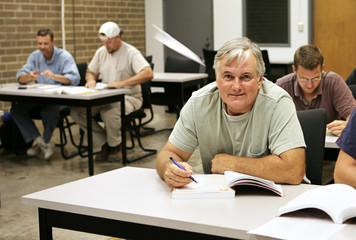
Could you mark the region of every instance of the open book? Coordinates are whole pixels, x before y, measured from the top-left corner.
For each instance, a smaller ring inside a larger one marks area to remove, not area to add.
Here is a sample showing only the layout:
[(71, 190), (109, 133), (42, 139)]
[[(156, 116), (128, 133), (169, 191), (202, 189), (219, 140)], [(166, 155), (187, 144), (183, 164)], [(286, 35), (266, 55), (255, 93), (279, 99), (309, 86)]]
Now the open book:
[(248, 175), (230, 171), (225, 171), (224, 175), (216, 174), (211, 174), (195, 175), (193, 176), (198, 183), (193, 182), (183, 187), (179, 188), (172, 188), (172, 198), (226, 198), (235, 196), (235, 190), (231, 187), (236, 187), (242, 185), (248, 185), (252, 186), (261, 187), (270, 190), (279, 195), (283, 197), (283, 190), (281, 186), (276, 184), (272, 181), (267, 180), (260, 178)]
[(108, 85), (104, 83), (97, 83), (95, 89), (85, 88), (87, 87), (81, 86), (66, 86), (50, 85), (46, 85), (38, 87), (45, 90), (43, 91), (47, 93), (64, 94), (70, 94), (74, 95), (77, 94), (81, 95), (82, 94), (87, 94), (96, 92), (103, 89)]
[(280, 215), (299, 210), (311, 208), (318, 209), (323, 211), (329, 215), (335, 223), (340, 224), (349, 219), (356, 216), (356, 191), (353, 187), (343, 184), (330, 184), (332, 185), (321, 186), (310, 190), (300, 195), (279, 209), (278, 213)]

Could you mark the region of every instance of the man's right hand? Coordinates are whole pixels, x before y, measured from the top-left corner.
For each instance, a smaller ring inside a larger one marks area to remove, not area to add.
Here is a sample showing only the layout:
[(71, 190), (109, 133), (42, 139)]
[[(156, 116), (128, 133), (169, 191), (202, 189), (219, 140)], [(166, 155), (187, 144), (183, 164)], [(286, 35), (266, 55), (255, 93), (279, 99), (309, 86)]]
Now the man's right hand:
[(179, 162), (179, 163), (185, 170), (185, 171), (181, 169), (173, 163), (168, 166), (164, 174), (164, 179), (168, 187), (172, 188), (175, 187), (182, 187), (192, 182), (193, 181), (189, 178), (192, 174), (193, 173), (192, 168), (188, 163), (184, 162)]
[(25, 74), (21, 74), (19, 78), (19, 82), (23, 84), (26, 84), (32, 81), (36, 81), (38, 79), (39, 75), (39, 69), (38, 69), (34, 71), (30, 71), (29, 73)]
[(90, 80), (86, 82), (85, 87), (92, 89), (94, 89), (96, 86), (96, 81), (94, 80)]

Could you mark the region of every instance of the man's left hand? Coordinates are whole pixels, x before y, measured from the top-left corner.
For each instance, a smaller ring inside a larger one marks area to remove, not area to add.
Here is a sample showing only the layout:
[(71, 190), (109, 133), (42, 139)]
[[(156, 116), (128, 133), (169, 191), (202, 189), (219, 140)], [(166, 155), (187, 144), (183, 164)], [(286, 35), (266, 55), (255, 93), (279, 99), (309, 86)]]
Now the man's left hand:
[(234, 163), (236, 163), (236, 159), (233, 159), (237, 156), (232, 156), (228, 154), (223, 153), (221, 154), (216, 154), (212, 160), (211, 171), (214, 174), (224, 174), (224, 172), (228, 170), (233, 171), (234, 171)]
[(110, 83), (105, 87), (108, 88), (120, 88), (124, 87), (124, 83), (121, 81), (115, 81)]
[(44, 77), (55, 80), (55, 74), (50, 70), (45, 70), (42, 74)]

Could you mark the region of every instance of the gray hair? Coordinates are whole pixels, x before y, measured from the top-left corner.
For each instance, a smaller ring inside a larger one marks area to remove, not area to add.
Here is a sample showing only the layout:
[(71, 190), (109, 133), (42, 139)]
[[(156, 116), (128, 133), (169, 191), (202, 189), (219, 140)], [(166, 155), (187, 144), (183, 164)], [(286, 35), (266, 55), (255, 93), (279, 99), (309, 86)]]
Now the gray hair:
[(231, 40), (227, 42), (220, 48), (215, 56), (214, 63), (214, 67), (218, 74), (220, 62), (221, 58), (227, 54), (229, 54), (228, 60), (227, 60), (226, 64), (230, 64), (233, 59), (237, 58), (237, 63), (244, 64), (247, 60), (251, 52), (253, 53), (256, 58), (257, 62), (257, 72), (258, 78), (264, 74), (265, 70), (265, 65), (263, 60), (261, 51), (257, 44), (245, 37), (240, 38), (236, 38)]

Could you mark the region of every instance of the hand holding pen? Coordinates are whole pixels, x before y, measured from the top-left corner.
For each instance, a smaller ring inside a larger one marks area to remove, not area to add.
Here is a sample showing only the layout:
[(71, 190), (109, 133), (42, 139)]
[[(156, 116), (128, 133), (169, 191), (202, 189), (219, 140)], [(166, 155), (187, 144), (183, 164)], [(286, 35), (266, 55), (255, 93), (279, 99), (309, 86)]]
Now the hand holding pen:
[[(172, 162), (181, 169), (185, 171), (186, 171), (182, 166), (171, 157), (169, 157)], [(197, 183), (197, 182), (192, 176), (188, 177), (195, 182)]]

